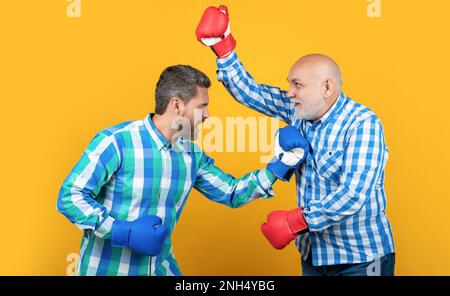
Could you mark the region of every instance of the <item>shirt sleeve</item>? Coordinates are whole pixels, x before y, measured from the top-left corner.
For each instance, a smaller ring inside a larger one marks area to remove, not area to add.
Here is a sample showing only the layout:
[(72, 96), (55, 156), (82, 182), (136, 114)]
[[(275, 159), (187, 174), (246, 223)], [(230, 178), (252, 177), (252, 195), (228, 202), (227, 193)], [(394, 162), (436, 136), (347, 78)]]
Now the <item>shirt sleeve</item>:
[(290, 124), (294, 121), (295, 107), (293, 102), (287, 97), (287, 93), (279, 88), (263, 84), (258, 84), (255, 80), (245, 69), (243, 65), (240, 61), (235, 51), (228, 56), (221, 59), (217, 59), (217, 67), (218, 65), (217, 76), (218, 80), (222, 82), (225, 87), (235, 100), (244, 105), (256, 111), (268, 116), (274, 117), (287, 123)]
[(119, 165), (119, 154), (114, 142), (105, 134), (99, 133), (94, 138), (83, 153), (81, 158), (64, 181), (60, 190), (57, 203), (57, 209), (73, 223), (78, 227), (83, 230), (94, 233), (97, 237), (108, 239), (111, 235), (111, 231), (114, 220), (108, 213), (107, 209), (96, 201), (96, 198), (104, 184), (107, 183)]
[(274, 195), (272, 187), (276, 180), (275, 176), (266, 168), (248, 173), (240, 178), (236, 178), (229, 174), (225, 173), (214, 164), (214, 160), (206, 155), (204, 152), (201, 152), (199, 158), (199, 164), (194, 187), (209, 199), (216, 202), (226, 205), (233, 208), (239, 207), (261, 197), (268, 199)]
[(385, 142), (381, 124), (377, 118), (373, 116), (360, 122), (351, 132), (346, 144), (343, 154), (343, 168), (340, 177), (340, 184), (336, 190), (321, 200), (312, 201), (304, 208), (303, 212), (307, 221), (310, 231), (320, 231), (326, 229), (332, 225), (343, 221), (358, 213), (366, 203), (370, 202), (370, 197), (379, 186), (388, 156), (388, 152)]

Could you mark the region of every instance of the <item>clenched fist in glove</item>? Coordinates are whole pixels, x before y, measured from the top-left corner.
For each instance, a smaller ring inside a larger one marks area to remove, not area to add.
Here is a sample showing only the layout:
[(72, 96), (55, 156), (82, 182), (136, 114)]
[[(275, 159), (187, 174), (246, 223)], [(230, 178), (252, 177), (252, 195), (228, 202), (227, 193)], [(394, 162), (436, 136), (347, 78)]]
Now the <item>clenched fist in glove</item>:
[(292, 126), (287, 126), (280, 129), (276, 136), (274, 149), (275, 153), (275, 156), (267, 167), (277, 178), (283, 181), (289, 181), (291, 177), (301, 164), (306, 158), (309, 151), (309, 144), (298, 129)]
[(291, 241), (295, 239), (298, 234), (304, 233), (308, 231), (308, 226), (305, 218), (300, 207), (290, 211), (274, 211), (269, 214), (267, 218), (267, 222), (261, 225), (261, 230), (264, 235), (274, 248), (278, 249), (282, 249), (286, 247)]
[(115, 220), (112, 229), (112, 246), (115, 247), (129, 248), (134, 251), (140, 254), (150, 256), (155, 256), (160, 253), (167, 233), (167, 228), (163, 225), (160, 217), (152, 215), (148, 215), (139, 218), (133, 221), (125, 221)]
[(205, 11), (196, 29), (195, 33), (198, 41), (207, 46), (212, 48), (218, 57), (222, 58), (230, 54), (236, 46), (236, 42), (230, 32), (228, 9), (224, 4), (218, 7), (208, 7)]

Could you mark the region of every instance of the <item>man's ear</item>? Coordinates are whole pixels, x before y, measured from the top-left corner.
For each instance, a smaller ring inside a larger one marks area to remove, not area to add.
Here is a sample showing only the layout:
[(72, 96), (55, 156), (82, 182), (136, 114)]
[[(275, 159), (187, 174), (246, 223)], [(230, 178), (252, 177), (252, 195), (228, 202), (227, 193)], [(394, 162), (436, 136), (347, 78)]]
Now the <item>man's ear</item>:
[(335, 86), (332, 80), (330, 79), (326, 79), (324, 83), (324, 96), (325, 98), (329, 98), (333, 93), (333, 90)]
[(185, 107), (184, 102), (178, 97), (172, 97), (169, 104), (174, 113), (178, 115), (182, 114)]

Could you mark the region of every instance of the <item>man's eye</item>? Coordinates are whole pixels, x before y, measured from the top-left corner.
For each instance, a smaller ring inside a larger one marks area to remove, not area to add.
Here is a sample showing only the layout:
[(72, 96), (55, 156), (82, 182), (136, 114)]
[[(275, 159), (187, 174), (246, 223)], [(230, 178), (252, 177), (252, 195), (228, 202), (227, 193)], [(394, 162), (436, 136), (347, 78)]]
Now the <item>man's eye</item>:
[(295, 83), (295, 86), (298, 88), (302, 87), (303, 85), (299, 83)]

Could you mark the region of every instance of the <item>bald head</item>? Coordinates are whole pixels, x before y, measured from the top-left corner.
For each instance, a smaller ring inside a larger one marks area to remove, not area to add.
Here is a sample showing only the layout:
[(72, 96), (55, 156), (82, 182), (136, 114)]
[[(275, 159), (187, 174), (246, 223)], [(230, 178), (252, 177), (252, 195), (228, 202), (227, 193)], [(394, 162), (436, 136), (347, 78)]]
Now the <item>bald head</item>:
[(304, 70), (308, 71), (319, 79), (324, 80), (330, 79), (338, 86), (339, 92), (342, 84), (342, 79), (340, 70), (338, 65), (333, 59), (328, 56), (321, 54), (310, 54), (302, 57), (294, 64), (292, 68), (299, 67)]
[(340, 69), (336, 62), (331, 58), (322, 54), (311, 54), (304, 56), (294, 63), (290, 70), (288, 78), (291, 87), (287, 94), (295, 102), (299, 117), (306, 119), (310, 119), (314, 120), (320, 118), (334, 103), (338, 98), (341, 92), (342, 80)]

